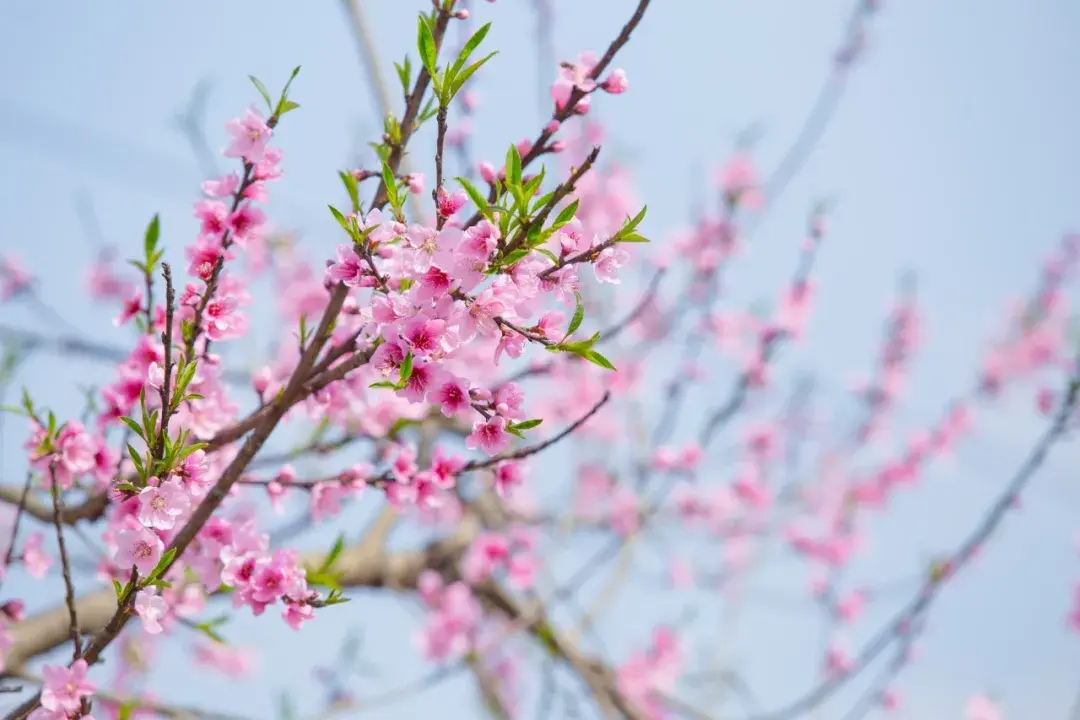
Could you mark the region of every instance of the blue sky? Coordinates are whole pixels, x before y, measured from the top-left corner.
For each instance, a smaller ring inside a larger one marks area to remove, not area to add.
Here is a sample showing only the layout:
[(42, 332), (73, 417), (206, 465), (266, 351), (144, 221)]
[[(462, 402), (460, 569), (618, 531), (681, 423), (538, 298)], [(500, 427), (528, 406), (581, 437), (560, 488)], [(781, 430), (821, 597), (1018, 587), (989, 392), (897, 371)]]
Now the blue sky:
[[(1031, 288), (1042, 257), (1077, 223), (1076, 192), (1080, 178), (1080, 95), (1070, 72), (1080, 61), (1072, 29), (1080, 26), (1080, 6), (1060, 0), (922, 2), (886, 4), (871, 30), (869, 52), (803, 172), (756, 232), (730, 292), (747, 300), (769, 292), (790, 272), (807, 209), (822, 196), (837, 200), (818, 270), (821, 295), (808, 346), (797, 354), (791, 368), (817, 370), (826, 389), (837, 394), (873, 360), (883, 315), (900, 271), (916, 271), (928, 338), (918, 357), (904, 421), (914, 426), (933, 418), (957, 389), (969, 385), (988, 333), (1001, 324), (1004, 301)], [(341, 197), (336, 170), (351, 161), (380, 125), (340, 3), (198, 2), (176, 4), (81, 4), (9, 3), (0, 8), (0, 60), (9, 71), (0, 91), (0, 251), (14, 250), (46, 277), (42, 293), (76, 329), (122, 342), (108, 322), (112, 311), (85, 303), (83, 271), (95, 251), (79, 219), (79, 199), (91, 198), (104, 237), (130, 248), (153, 213), (161, 212), (166, 242), (176, 251), (195, 235), (190, 209), (201, 173), (172, 119), (198, 81), (210, 80), (206, 127), (215, 148), (223, 144), (222, 124), (257, 98), (246, 78), (250, 72), (276, 88), (296, 64), (304, 67), (293, 94), (302, 106), (279, 132), (288, 177), (276, 188), (273, 218), (282, 226), (297, 227), (312, 255), (329, 254), (337, 238), (324, 205)], [(618, 62), (630, 76), (631, 92), (593, 104), (614, 135), (610, 148), (633, 167), (638, 195), (650, 205), (646, 231), (660, 242), (687, 218), (703, 174), (730, 151), (736, 134), (756, 123), (764, 130), (757, 157), (771, 169), (796, 134), (822, 83), (848, 11), (848, 1), (724, 3), (656, 2)], [(922, 658), (903, 679), (911, 719), (955, 718), (967, 693), (992, 688), (1014, 718), (1063, 717), (1077, 690), (1080, 639), (1064, 631), (1063, 619), (1080, 564), (1074, 548), (1076, 492), (1067, 449), (1052, 464), (982, 566), (960, 581), (937, 608)], [(359, 681), (358, 692), (376, 692), (418, 675), (414, 652), (403, 649), (413, 614), (384, 597), (364, 596), (295, 637), (271, 618), (237, 621), (233, 635), (254, 638), (262, 658), (257, 683), (243, 685), (190, 670), (180, 652), (164, 652), (156, 687), (163, 697), (269, 716), (277, 689), (291, 688), (312, 705), (307, 659), (333, 653), (344, 628), (363, 628), (367, 663), (380, 666), (378, 678)], [(862, 572), (871, 581), (908, 577), (965, 534), (1038, 431), (1025, 395), (984, 420), (982, 437), (887, 516)], [(498, 158), (508, 142), (534, 135), (547, 111), (539, 102), (532, 2), (473, 3), (476, 16), (495, 22), (488, 42), (501, 51), (477, 86), (485, 101), (477, 122), (479, 156)], [(766, 707), (778, 706), (804, 688), (818, 627), (799, 603), (781, 610), (762, 601), (749, 610), (734, 646), (751, 669)], [(555, 1), (557, 57), (605, 47), (633, 8), (630, 0)], [(73, 387), (106, 379), (108, 369), (38, 355), (17, 379), (61, 414), (78, 412)], [(386, 68), (412, 46), (418, 2), (368, 0), (368, 12)], [(470, 686), (460, 681), (365, 717), (411, 717), (437, 709), (451, 717), (472, 717)], [(612, 649), (644, 641), (644, 631), (624, 633), (628, 618), (674, 616), (663, 596), (642, 592), (623, 598), (607, 622)], [(3, 427), (3, 480), (19, 477), (22, 428), (9, 419)], [(803, 576), (781, 564), (761, 582), (771, 588), (799, 589)], [(40, 322), (28, 309), (2, 306), (0, 321), (21, 327)], [(842, 703), (821, 718), (841, 716)]]

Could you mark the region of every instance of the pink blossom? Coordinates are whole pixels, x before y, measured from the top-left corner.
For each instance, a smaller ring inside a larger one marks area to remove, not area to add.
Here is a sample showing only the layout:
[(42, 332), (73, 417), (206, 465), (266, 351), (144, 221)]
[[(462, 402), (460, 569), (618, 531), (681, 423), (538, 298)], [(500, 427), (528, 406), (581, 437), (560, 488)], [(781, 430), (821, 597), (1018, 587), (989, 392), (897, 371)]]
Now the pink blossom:
[(349, 287), (360, 287), (365, 274), (361, 259), (356, 252), (354, 246), (347, 244), (339, 244), (337, 250), (337, 262), (328, 265), (326, 271), (326, 277), (335, 282), (340, 282)]
[(217, 341), (235, 338), (242, 334), (245, 327), (243, 319), (237, 311), (238, 304), (236, 298), (230, 295), (220, 298), (215, 297), (207, 303), (203, 317), (207, 337), (211, 340)]
[(23, 547), (22, 561), (29, 575), (37, 580), (43, 578), (53, 563), (53, 558), (44, 552), (43, 546), (44, 542), (44, 534), (40, 532), (33, 532), (26, 537)]
[(172, 529), (176, 524), (190, 509), (191, 501), (188, 493), (178, 480), (169, 480), (156, 486), (152, 484), (142, 490), (139, 495), (140, 501), (140, 507), (138, 517), (140, 522), (147, 527), (168, 530)]
[(123, 302), (120, 314), (113, 319), (113, 324), (118, 327), (122, 326), (143, 311), (142, 302), (142, 291), (136, 288), (130, 292), (129, 297)]
[(438, 191), (437, 204), (437, 210), (440, 217), (445, 218), (450, 218), (467, 203), (468, 198), (464, 191), (459, 189), (450, 194), (445, 189), (440, 187)]
[(468, 409), (470, 402), (470, 397), (467, 383), (462, 379), (447, 373), (429, 394), (428, 398), (430, 402), (440, 405), (441, 412), (447, 417), (453, 417)]
[(504, 499), (509, 497), (512, 490), (519, 486), (523, 479), (523, 467), (521, 463), (510, 461), (504, 461), (497, 464), (493, 470), (493, 480), (495, 489), (498, 495)]
[(158, 589), (152, 586), (142, 589), (137, 593), (134, 607), (141, 620), (143, 629), (150, 634), (160, 634), (163, 630), (161, 623), (167, 612), (167, 605), (165, 599), (158, 594)]
[(160, 390), (164, 384), (165, 380), (165, 372), (163, 367), (156, 362), (152, 362), (148, 368), (147, 377), (147, 381), (150, 386), (156, 389)]
[(497, 414), (486, 421), (478, 421), (474, 423), (472, 431), (467, 437), (465, 443), (469, 449), (481, 449), (489, 455), (493, 456), (506, 449), (509, 445), (509, 435), (505, 430), (507, 419)]
[(144, 527), (134, 529), (125, 529), (117, 533), (116, 542), (117, 546), (113, 558), (115, 563), (122, 568), (128, 569), (134, 566), (143, 577), (149, 576), (161, 558), (164, 550), (163, 543), (156, 533)]
[(265, 123), (260, 113), (253, 108), (249, 108), (243, 118), (230, 120), (226, 125), (226, 129), (232, 139), (230, 143), (223, 153), (226, 157), (235, 158), (241, 158), (250, 163), (258, 163), (263, 160), (267, 145), (271, 137), (272, 131)]
[(207, 180), (202, 183), (202, 189), (204, 193), (212, 197), (227, 197), (233, 195), (238, 187), (240, 179), (237, 173), (233, 172), (215, 179)]
[(83, 697), (91, 697), (97, 686), (87, 678), (88, 670), (87, 662), (80, 658), (72, 663), (70, 667), (47, 665), (42, 668), (43, 683), (40, 697), (41, 706), (47, 710), (74, 713), (80, 710)]

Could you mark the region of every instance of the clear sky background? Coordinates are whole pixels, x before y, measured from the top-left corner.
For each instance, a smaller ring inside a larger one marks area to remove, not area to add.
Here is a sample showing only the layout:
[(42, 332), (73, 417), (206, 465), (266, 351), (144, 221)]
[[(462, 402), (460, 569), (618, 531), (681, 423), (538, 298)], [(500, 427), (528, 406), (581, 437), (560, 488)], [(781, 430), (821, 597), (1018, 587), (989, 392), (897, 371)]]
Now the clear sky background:
[[(958, 389), (968, 387), (989, 333), (1001, 324), (1006, 300), (1032, 289), (1041, 261), (1066, 231), (1079, 225), (1076, 196), (1080, 174), (1080, 94), (1073, 72), (1080, 64), (1080, 5), (1062, 0), (888, 1), (869, 33), (869, 50), (806, 168), (757, 231), (731, 292), (747, 299), (771, 292), (790, 272), (810, 204), (825, 196), (838, 200), (818, 270), (821, 294), (808, 348), (796, 355), (794, 369), (813, 369), (836, 394), (874, 359), (882, 320), (901, 270), (917, 272), (928, 341), (919, 354), (904, 422), (911, 428), (933, 420)], [(257, 99), (246, 74), (278, 88), (295, 64), (304, 68), (292, 94), (301, 105), (279, 132), (287, 176), (272, 190), (274, 223), (297, 230), (312, 257), (329, 256), (338, 238), (324, 204), (342, 197), (336, 170), (370, 154), (358, 154), (381, 127), (344, 13), (338, 2), (195, 2), (178, 3), (4, 3), (0, 14), (0, 252), (15, 251), (45, 279), (40, 292), (77, 331), (121, 343), (125, 336), (108, 324), (113, 311), (85, 302), (85, 269), (97, 251), (78, 210), (89, 199), (106, 241), (134, 248), (150, 215), (162, 213), (165, 241), (176, 252), (195, 235), (190, 209), (202, 172), (172, 120), (199, 81), (210, 80), (205, 116), (212, 147), (224, 144), (222, 124)], [(646, 231), (660, 242), (685, 221), (707, 171), (730, 152), (736, 134), (756, 123), (765, 131), (756, 157), (769, 170), (795, 137), (825, 78), (849, 9), (849, 0), (656, 1), (616, 64), (627, 70), (632, 92), (593, 103), (614, 137), (608, 148), (633, 168), (638, 195), (650, 205)], [(909, 719), (956, 718), (967, 695), (987, 689), (1001, 697), (1011, 719), (1065, 718), (1080, 685), (1080, 637), (1066, 632), (1064, 620), (1080, 565), (1076, 550), (1075, 450), (1058, 455), (980, 567), (963, 577), (938, 605), (919, 662), (902, 678)], [(409, 640), (414, 613), (383, 598), (365, 595), (295, 636), (274, 617), (237, 620), (228, 633), (258, 654), (257, 675), (240, 682), (193, 669), (182, 651), (162, 651), (154, 688), (164, 698), (271, 718), (278, 691), (290, 689), (308, 710), (320, 701), (310, 677), (310, 664), (332, 658), (346, 630), (363, 630), (365, 663), (379, 667), (377, 676), (356, 680), (359, 694), (384, 690), (422, 674)], [(889, 513), (859, 574), (872, 584), (910, 577), (964, 535), (1006, 481), (1039, 429), (1026, 394), (982, 422), (983, 436)], [(472, 3), (479, 19), (495, 21), (488, 42), (501, 51), (477, 86), (485, 101), (476, 120), (478, 157), (499, 159), (510, 141), (534, 135), (549, 110), (538, 83), (532, 2)], [(819, 629), (800, 593), (806, 577), (788, 563), (762, 581), (793, 601), (754, 603), (736, 642), (765, 708), (780, 706), (810, 685)], [(629, 0), (555, 0), (557, 57), (606, 47), (635, 5)], [(110, 369), (38, 354), (17, 379), (61, 415), (79, 412), (74, 387), (107, 380)], [(613, 610), (604, 635), (616, 656), (647, 639), (639, 617), (672, 618), (679, 612), (654, 593), (633, 591)], [(370, 19), (386, 68), (414, 46), (416, 1), (367, 0)], [(457, 680), (365, 718), (475, 717), (471, 685)], [(7, 418), (3, 438), (3, 481), (16, 482), (25, 466), (18, 451), (26, 430)], [(67, 331), (26, 307), (0, 306), (0, 321), (8, 325)], [(14, 576), (4, 590), (27, 598), (58, 597), (54, 581), (34, 587)], [(236, 365), (258, 359), (254, 343), (235, 353)], [(716, 641), (712, 620), (695, 627), (703, 640)], [(870, 634), (887, 614), (872, 614), (863, 628)], [(264, 341), (277, 333), (263, 326), (255, 335)], [(821, 719), (843, 715), (841, 702)], [(915, 586), (900, 584), (899, 601)]]

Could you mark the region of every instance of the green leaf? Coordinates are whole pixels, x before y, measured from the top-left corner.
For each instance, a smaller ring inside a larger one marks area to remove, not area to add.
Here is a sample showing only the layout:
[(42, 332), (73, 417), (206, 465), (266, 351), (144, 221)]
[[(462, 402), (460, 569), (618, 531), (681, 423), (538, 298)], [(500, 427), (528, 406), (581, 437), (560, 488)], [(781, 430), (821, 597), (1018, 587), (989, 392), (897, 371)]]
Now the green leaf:
[(468, 59), (471, 54), (482, 42), (486, 36), (491, 26), (490, 21), (478, 29), (470, 38), (460, 52), (458, 58), (458, 63), (463, 65)]
[(124, 590), (123, 585), (118, 581), (114, 579), (112, 582), (118, 601), (122, 597)]
[(352, 209), (354, 213), (360, 211), (359, 191), (358, 181), (353, 173), (344, 171), (339, 171), (339, 175), (346, 189), (351, 202)]
[(575, 200), (560, 211), (554, 222), (552, 227), (555, 229), (559, 229), (572, 221), (576, 214), (579, 204), (577, 198)]
[(337, 539), (320, 567), (318, 572), (321, 574), (329, 573), (337, 559), (340, 555), (344, 548), (345, 540), (344, 533), (338, 535)]
[(434, 79), (436, 75), (437, 50), (431, 27), (426, 16), (422, 14), (419, 16), (417, 45), (420, 58), (429, 74)]
[(250, 80), (256, 88), (267, 104), (268, 110), (273, 111), (273, 103), (268, 91), (261, 81), (260, 81), (253, 75), (248, 75)]
[(341, 212), (331, 205), (327, 206), (336, 220), (341, 227), (352, 236), (353, 233), (349, 222)]
[(473, 74), (489, 60), (499, 53), (496, 50), (485, 57), (469, 66), (463, 71), (455, 74), (449, 90), (450, 97), (454, 97), (464, 84)]
[(525, 195), (529, 197), (533, 197), (539, 189), (542, 183), (546, 173), (546, 166), (542, 166), (540, 173), (535, 176), (525, 185), (524, 190)]
[(617, 243), (622, 238), (631, 234), (644, 218), (647, 210), (647, 206), (643, 206), (642, 210), (633, 218), (628, 220), (616, 234), (614, 237)]
[(164, 554), (158, 563), (148, 577), (146, 581), (151, 581), (160, 577), (167, 569), (177, 553), (176, 548), (169, 548)]
[[(298, 75), (301, 69), (301, 66), (296, 66), (291, 73), (289, 79), (286, 83), (282, 91), (281, 100), (283, 102), (287, 96), (287, 94), (290, 88), (292, 83)], [(280, 101), (279, 104), (280, 107)]]
[(532, 429), (540, 425), (543, 421), (541, 418), (536, 418), (512, 424), (515, 430), (525, 430)]
[(598, 352), (594, 350), (590, 350), (581, 356), (599, 366), (609, 370), (616, 370), (616, 368), (608, 359)]
[(400, 367), (399, 381), (397, 387), (400, 389), (405, 387), (413, 372), (413, 357), (410, 349), (406, 354)]
[(145, 232), (144, 239), (144, 243), (145, 255), (149, 263), (156, 250), (160, 234), (160, 222), (159, 215), (155, 214), (149, 223)]
[(553, 263), (558, 264), (559, 260), (552, 252), (544, 248), (534, 248), (535, 251), (540, 253), (551, 259)]
[(397, 72), (399, 80), (402, 86), (403, 94), (408, 95), (410, 90), (411, 80), (411, 63), (407, 54), (402, 64), (394, 63), (395, 68)]
[(137, 700), (129, 700), (121, 705), (117, 710), (117, 720), (131, 720), (134, 711), (138, 706)]
[(566, 337), (569, 337), (579, 328), (583, 321), (585, 313), (585, 309), (583, 299), (579, 291), (575, 291), (576, 305), (575, 311), (567, 330)]
[(276, 114), (279, 118), (285, 114), (300, 107), (299, 104), (290, 100), (283, 100), (278, 107)]
[(643, 220), (646, 214), (647, 210), (647, 204), (641, 210), (631, 221), (629, 224), (629, 228), (636, 228), (639, 223)]
[(145, 472), (141, 454), (130, 444), (127, 444), (127, 450), (137, 471), (141, 477), (145, 478)]
[(195, 629), (201, 632), (218, 644), (227, 644), (225, 638), (218, 634), (210, 624), (206, 622), (202, 622), (191, 626)]
[(487, 200), (469, 180), (457, 176), (456, 180), (462, 187), (479, 212), (485, 217), (490, 220), (493, 213)]
[(309, 585), (320, 587), (326, 587), (332, 590), (342, 591), (336, 575), (316, 571), (307, 573), (307, 581)]
[(648, 239), (636, 233), (630, 233), (626, 235), (619, 236), (617, 242), (620, 243), (646, 243), (650, 242)]
[(397, 384), (387, 381), (380, 381), (367, 386), (371, 389), (381, 389), (386, 388), (393, 389), (397, 389)]
[(387, 196), (392, 206), (396, 208), (400, 207), (402, 203), (398, 197), (398, 189), (396, 180), (393, 172), (388, 163), (384, 162), (382, 172), (382, 179), (386, 190)]
[(386, 436), (391, 438), (397, 436), (401, 431), (410, 426), (415, 424), (419, 424), (420, 421), (408, 418), (398, 418), (388, 431), (387, 430)]
[(506, 170), (507, 182), (509, 186), (520, 186), (521, 182), (521, 159), (516, 145), (511, 145), (506, 156)]
[(145, 440), (142, 427), (132, 418), (127, 416), (123, 416), (119, 419), (140, 438)]
[(564, 351), (571, 352), (579, 355), (593, 347), (599, 340), (599, 333), (595, 333), (589, 339), (561, 345), (560, 346)]
[(179, 452), (177, 456), (177, 462), (181, 461), (190, 455), (209, 446), (207, 442), (198, 442), (184, 447)]

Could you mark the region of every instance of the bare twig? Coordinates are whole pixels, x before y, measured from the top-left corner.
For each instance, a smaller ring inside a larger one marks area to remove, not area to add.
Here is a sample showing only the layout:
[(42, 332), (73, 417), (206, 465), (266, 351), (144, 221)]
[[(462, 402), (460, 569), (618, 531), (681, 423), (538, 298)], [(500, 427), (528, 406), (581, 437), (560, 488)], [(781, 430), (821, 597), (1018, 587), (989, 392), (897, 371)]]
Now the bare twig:
[(61, 516), (62, 501), (60, 497), (55, 472), (55, 467), (50, 465), (51, 492), (53, 503), (53, 521), (56, 532), (63, 579), (65, 587), (65, 601), (69, 616), (69, 631), (73, 646), (73, 660), (77, 660), (82, 657), (82, 642), (78, 619), (74, 589), (71, 576), (71, 566), (67, 551)]

